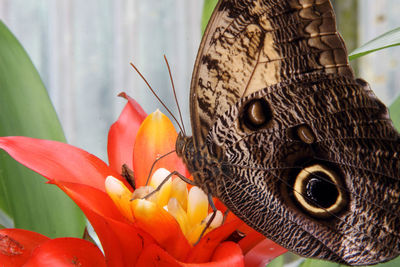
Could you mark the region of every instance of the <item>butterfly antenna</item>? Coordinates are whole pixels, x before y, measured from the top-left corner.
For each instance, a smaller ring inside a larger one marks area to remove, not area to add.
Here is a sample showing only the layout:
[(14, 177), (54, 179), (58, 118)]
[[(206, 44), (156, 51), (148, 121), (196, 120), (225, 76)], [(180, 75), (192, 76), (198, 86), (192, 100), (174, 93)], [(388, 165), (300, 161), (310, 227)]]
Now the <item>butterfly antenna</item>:
[(186, 135), (185, 127), (184, 124), (180, 107), (179, 103), (177, 99), (176, 90), (174, 84), (174, 83), (170, 66), (166, 57), (166, 55), (164, 55), (164, 59), (166, 63), (168, 70), (172, 87), (175, 100), (178, 110), (180, 118), (180, 119), (182, 126), (184, 135)]
[(170, 110), (158, 96), (148, 82), (138, 69), (136, 67), (133, 63), (130, 63), (130, 64), (144, 81), (150, 90), (157, 99), (167, 111), (170, 114), (177, 124), (181, 132), (184, 132), (180, 124), (176, 118)]

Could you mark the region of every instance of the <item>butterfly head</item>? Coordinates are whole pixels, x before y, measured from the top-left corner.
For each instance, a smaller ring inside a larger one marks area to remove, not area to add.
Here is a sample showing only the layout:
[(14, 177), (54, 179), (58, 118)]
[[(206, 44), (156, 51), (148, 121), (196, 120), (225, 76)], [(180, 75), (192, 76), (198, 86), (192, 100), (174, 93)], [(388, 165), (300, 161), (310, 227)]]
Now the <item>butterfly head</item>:
[(176, 142), (175, 149), (178, 156), (182, 157), (182, 156), (184, 153), (185, 148), (187, 143), (188, 143), (188, 137), (186, 136), (181, 132), (179, 132)]

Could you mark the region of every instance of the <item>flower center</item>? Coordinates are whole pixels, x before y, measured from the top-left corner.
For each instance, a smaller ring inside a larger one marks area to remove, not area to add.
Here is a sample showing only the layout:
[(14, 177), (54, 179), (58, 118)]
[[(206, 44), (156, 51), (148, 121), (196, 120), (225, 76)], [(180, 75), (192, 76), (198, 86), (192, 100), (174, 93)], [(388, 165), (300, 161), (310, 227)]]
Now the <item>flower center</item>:
[[(195, 244), (211, 218), (213, 212), (209, 212), (209, 205), (207, 196), (199, 187), (193, 186), (188, 191), (188, 185), (183, 181), (177, 177), (170, 177), (157, 192), (145, 199), (144, 198), (156, 189), (166, 178), (171, 173), (165, 169), (159, 168), (153, 175), (148, 186), (144, 186), (137, 189), (133, 193), (120, 181), (112, 176), (106, 178), (106, 191), (122, 214), (131, 221), (134, 222), (138, 217), (150, 215), (154, 209), (160, 209), (159, 212), (163, 212), (167, 211), (169, 215), (173, 216), (178, 223), (184, 235), (191, 245)], [(215, 217), (206, 230), (204, 234), (220, 226), (223, 222), (223, 214), (218, 210)]]

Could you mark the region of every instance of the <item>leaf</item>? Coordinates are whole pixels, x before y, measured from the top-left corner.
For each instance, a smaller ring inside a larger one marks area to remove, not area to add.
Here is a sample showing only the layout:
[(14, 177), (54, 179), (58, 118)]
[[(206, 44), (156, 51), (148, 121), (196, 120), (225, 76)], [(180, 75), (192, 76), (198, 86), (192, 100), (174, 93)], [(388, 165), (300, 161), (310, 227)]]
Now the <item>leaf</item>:
[(284, 255), (282, 255), (278, 257), (273, 260), (269, 263), (268, 264), (267, 266), (270, 267), (283, 267), (284, 265)]
[(377, 267), (396, 267), (400, 266), (400, 257), (397, 258), (388, 262), (376, 265), (373, 266)]
[(400, 97), (398, 97), (393, 104), (389, 107), (390, 116), (397, 130), (400, 131)]
[(307, 259), (300, 264), (300, 267), (338, 267), (342, 266), (340, 264), (327, 261), (321, 260), (311, 259)]
[(202, 19), (201, 28), (203, 34), (205, 30), (209, 20), (216, 5), (218, 1), (219, 0), (205, 0), (204, 2)]
[[(0, 20), (0, 136), (20, 135), (46, 139), (58, 140), (65, 142), (63, 132), (46, 90), (37, 72), (25, 51), (5, 25)], [(16, 162), (3, 151), (0, 151), (0, 208), (13, 218), (15, 227), (32, 230), (51, 237), (70, 236), (82, 237), (85, 223), (82, 213), (72, 201), (60, 190), (56, 186), (45, 184), (45, 179)]]
[(349, 57), (350, 61), (360, 57), (379, 50), (400, 45), (400, 27), (399, 27), (381, 35), (374, 39), (368, 42), (362, 46), (358, 48), (351, 53), (350, 53)]
[[(300, 267), (345, 267), (348, 265), (343, 265), (336, 263), (331, 262), (322, 260), (310, 259), (306, 259), (301, 265), (300, 263)], [(380, 267), (396, 267), (400, 266), (400, 257), (397, 258), (392, 260), (388, 262), (375, 265), (373, 266)]]

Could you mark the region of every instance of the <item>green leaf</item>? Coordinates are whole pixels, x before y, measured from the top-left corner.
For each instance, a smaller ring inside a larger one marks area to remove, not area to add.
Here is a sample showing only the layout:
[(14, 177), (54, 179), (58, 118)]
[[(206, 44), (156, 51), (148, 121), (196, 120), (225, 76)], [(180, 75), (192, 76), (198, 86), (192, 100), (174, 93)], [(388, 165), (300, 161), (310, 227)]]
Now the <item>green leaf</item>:
[(284, 255), (282, 255), (278, 257), (271, 261), (267, 266), (270, 267), (280, 267), (284, 266)]
[(400, 257), (397, 258), (388, 262), (376, 265), (373, 266), (377, 267), (396, 267), (400, 266)]
[(400, 97), (398, 97), (393, 104), (389, 107), (390, 116), (397, 130), (400, 131)]
[(362, 46), (358, 48), (351, 53), (350, 54), (348, 59), (353, 60), (360, 57), (379, 50), (400, 45), (400, 27), (399, 27), (384, 34), (368, 42)]
[(219, 0), (205, 0), (204, 2), (203, 11), (201, 29), (202, 29), (202, 33), (203, 35), (206, 28), (206, 27), (214, 9), (218, 1)]
[[(5, 25), (0, 20), (0, 136), (20, 135), (53, 140), (66, 141), (56, 114), (48, 96), (47, 92), (37, 72), (25, 51)], [(4, 151), (0, 151), (0, 208), (14, 220), (15, 227), (35, 231), (51, 237), (68, 236), (82, 237), (85, 223), (83, 214), (75, 204), (59, 189), (53, 185), (46, 184), (46, 179), (29, 170), (11, 158)]]
[[(301, 265), (300, 263), (300, 267), (345, 267), (348, 265), (343, 265), (336, 263), (331, 262), (322, 260), (310, 259), (306, 259)], [(380, 267), (396, 267), (400, 266), (400, 257), (397, 258), (388, 262), (375, 265), (373, 266)]]
[(314, 259), (307, 259), (299, 266), (302, 267), (338, 267), (342, 266), (340, 264), (327, 261)]

